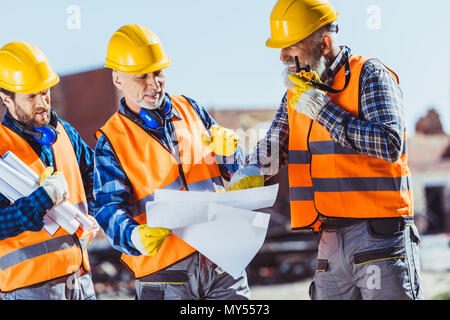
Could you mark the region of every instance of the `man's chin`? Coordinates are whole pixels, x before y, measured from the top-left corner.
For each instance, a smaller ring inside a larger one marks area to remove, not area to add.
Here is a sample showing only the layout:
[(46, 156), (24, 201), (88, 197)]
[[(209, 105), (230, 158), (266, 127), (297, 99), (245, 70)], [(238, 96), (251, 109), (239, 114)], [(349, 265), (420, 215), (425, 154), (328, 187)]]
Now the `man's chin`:
[(154, 110), (158, 109), (160, 105), (159, 100), (155, 100), (151, 102), (145, 101), (147, 100), (142, 100), (138, 105), (143, 108), (146, 109), (150, 110)]
[(41, 120), (39, 120), (35, 119), (32, 123), (32, 127), (37, 128), (41, 128), (46, 126), (50, 123), (50, 119), (49, 117)]

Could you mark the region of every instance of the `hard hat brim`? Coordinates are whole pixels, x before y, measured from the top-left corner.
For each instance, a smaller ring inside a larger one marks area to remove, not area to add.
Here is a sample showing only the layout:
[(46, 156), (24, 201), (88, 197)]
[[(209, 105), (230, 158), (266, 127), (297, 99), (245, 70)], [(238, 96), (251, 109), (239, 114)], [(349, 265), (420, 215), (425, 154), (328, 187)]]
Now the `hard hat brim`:
[(0, 83), (0, 87), (4, 89), (15, 93), (28, 94), (35, 94), (46, 90), (56, 85), (60, 82), (60, 80), (59, 76), (55, 73), (50, 78), (36, 86), (26, 88), (22, 86), (17, 86), (6, 83)]
[(118, 64), (115, 63), (109, 60), (106, 60), (105, 68), (107, 68), (120, 72), (130, 74), (145, 74), (154, 72), (165, 69), (171, 65), (171, 61), (167, 58), (160, 61), (159, 62), (144, 66), (126, 66)]
[(270, 48), (277, 49), (281, 49), (286, 48), (300, 41), (302, 40), (297, 40), (297, 39), (289, 41), (285, 40), (277, 40), (270, 38), (266, 41), (265, 45)]

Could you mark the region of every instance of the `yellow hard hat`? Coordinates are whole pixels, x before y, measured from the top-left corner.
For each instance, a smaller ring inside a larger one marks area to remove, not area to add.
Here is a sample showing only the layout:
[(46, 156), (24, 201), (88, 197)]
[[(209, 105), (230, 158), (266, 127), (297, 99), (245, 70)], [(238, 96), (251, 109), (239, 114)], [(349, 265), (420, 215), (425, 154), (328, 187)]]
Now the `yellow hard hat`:
[(157, 35), (143, 26), (133, 24), (123, 26), (113, 34), (108, 46), (106, 62), (105, 67), (124, 73), (135, 74), (142, 74), (154, 72), (168, 67), (171, 63), (165, 52)]
[(266, 46), (273, 48), (286, 48), (304, 39), (322, 27), (338, 19), (338, 14), (333, 8), (328, 0), (280, 0), (275, 4), (270, 17), (271, 36), (266, 42)]
[(22, 42), (11, 42), (0, 49), (0, 87), (6, 90), (17, 93), (32, 94), (40, 92), (50, 88), (58, 83), (60, 79), (51, 67), (45, 54), (38, 48), (28, 43)]

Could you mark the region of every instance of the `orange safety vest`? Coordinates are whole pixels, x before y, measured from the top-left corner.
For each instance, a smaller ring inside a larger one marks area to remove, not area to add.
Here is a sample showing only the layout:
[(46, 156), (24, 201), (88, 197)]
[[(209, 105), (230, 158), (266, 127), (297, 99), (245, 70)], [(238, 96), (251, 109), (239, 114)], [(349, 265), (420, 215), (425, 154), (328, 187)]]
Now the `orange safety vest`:
[[(48, 281), (75, 273), (82, 266), (87, 272), (90, 268), (87, 249), (91, 234), (79, 228), (75, 234), (71, 235), (60, 227), (52, 237), (43, 229), (37, 232), (26, 231), (14, 237), (0, 240), (0, 292), (8, 292)], [(57, 128), (59, 133), (57, 141), (52, 145), (55, 169), (63, 173), (68, 183), (70, 195), (68, 201), (74, 205), (82, 212), (87, 214), (88, 208), (85, 192), (78, 163), (73, 146), (65, 129), (59, 121)], [(12, 152), (40, 176), (44, 172), (45, 165), (26, 140), (5, 125), (0, 125), (0, 155), (2, 156), (8, 151)]]
[[(290, 192), (291, 220), (292, 229), (310, 229), (317, 231), (320, 225), (319, 215), (338, 218), (376, 218), (413, 216), (412, 194), (410, 178), (410, 172), (407, 165), (406, 142), (406, 132), (404, 136), (404, 152), (398, 161), (392, 163), (345, 148), (336, 143), (325, 128), (305, 115), (298, 112), (289, 102), (294, 93), (289, 89), (287, 93), (289, 128), (289, 155), (288, 168)], [(351, 77), (347, 88), (342, 92), (335, 94), (329, 94), (332, 102), (355, 117), (359, 117), (360, 95), (360, 77), (363, 66), (369, 59), (364, 57), (356, 56), (350, 56), (350, 65)], [(342, 67), (333, 80), (332, 88), (343, 88), (345, 81), (345, 71)], [(398, 77), (390, 70), (397, 82)]]
[[(202, 135), (207, 133), (205, 126), (188, 100), (182, 96), (170, 96), (173, 107), (182, 119), (173, 119), (174, 131), (178, 140), (178, 153), (174, 154), (160, 143), (155, 137), (145, 131), (136, 123), (120, 113), (114, 114), (102, 128), (96, 133), (97, 139), (102, 135), (106, 137), (132, 186), (132, 196), (130, 202), (134, 219), (141, 224), (146, 224), (146, 203), (153, 200), (154, 191), (158, 189), (220, 192), (225, 191), (218, 166), (215, 160), (215, 155), (208, 148), (203, 146), (201, 139)], [(121, 259), (136, 278), (142, 278), (167, 267), (197, 251), (173, 234), (166, 238), (157, 254), (151, 257), (142, 255), (138, 256), (122, 255)]]

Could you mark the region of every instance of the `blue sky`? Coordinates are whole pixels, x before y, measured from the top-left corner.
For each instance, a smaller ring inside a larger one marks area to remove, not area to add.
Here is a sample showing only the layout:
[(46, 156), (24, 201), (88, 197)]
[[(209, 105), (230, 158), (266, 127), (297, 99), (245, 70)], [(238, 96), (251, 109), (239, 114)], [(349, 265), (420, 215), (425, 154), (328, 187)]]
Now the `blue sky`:
[[(168, 92), (188, 95), (209, 108), (227, 109), (236, 108), (277, 108), (284, 91), (280, 76), (282, 68), (279, 58), (279, 50), (266, 48), (264, 44), (269, 34), (269, 15), (276, 0), (193, 0), (189, 1), (173, 0), (131, 0), (125, 1), (107, 0), (15, 0), (2, 3), (2, 17), (0, 21), (0, 45), (13, 41), (27, 41), (41, 48), (47, 55), (56, 71), (62, 75), (79, 72), (102, 67), (108, 42), (112, 33), (122, 25), (130, 23), (142, 24), (158, 34), (173, 65), (166, 70)], [(404, 110), (409, 134), (413, 133), (416, 120), (425, 114), (428, 106), (434, 106), (439, 112), (446, 131), (450, 134), (450, 61), (449, 56), (450, 0), (430, 0), (426, 2), (414, 0), (331, 0), (340, 15), (340, 43), (350, 46), (355, 54), (378, 58), (399, 74), (404, 97)], [(80, 29), (70, 29), (67, 24), (73, 16), (68, 10), (72, 5), (80, 9)]]

